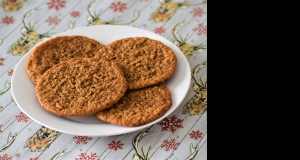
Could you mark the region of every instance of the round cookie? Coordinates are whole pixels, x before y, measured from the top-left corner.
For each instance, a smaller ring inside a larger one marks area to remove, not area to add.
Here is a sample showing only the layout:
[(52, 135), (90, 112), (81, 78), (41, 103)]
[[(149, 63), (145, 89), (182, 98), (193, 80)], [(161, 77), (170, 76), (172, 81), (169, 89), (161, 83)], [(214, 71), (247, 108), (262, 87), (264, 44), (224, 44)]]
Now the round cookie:
[(110, 107), (123, 97), (128, 87), (126, 79), (122, 71), (115, 62), (103, 59), (85, 58), (74, 58), (63, 62), (62, 62), (54, 66), (45, 72), (40, 78), (36, 86), (36, 95), (41, 106), (47, 111), (60, 116), (84, 116), (93, 114)]
[(124, 126), (138, 126), (146, 124), (153, 121), (162, 116), (168, 111), (172, 104), (171, 94), (168, 88), (162, 85), (156, 85), (136, 90), (128, 90), (124, 96), (121, 100), (111, 107), (105, 110), (98, 112), (96, 115), (99, 119), (110, 123), (119, 125)]
[(28, 75), (35, 85), (38, 80), (42, 75), (45, 72), (54, 65), (71, 58), (90, 58), (94, 57), (97, 51), (106, 46), (93, 39), (83, 36), (58, 36), (60, 37), (55, 37), (48, 40), (42, 43), (35, 48), (30, 55), (27, 61), (26, 68)]
[(171, 77), (175, 70), (177, 62), (177, 58), (172, 49), (167, 46), (161, 42), (156, 40), (145, 37), (130, 37), (114, 41), (105, 47), (99, 50), (95, 57), (104, 57), (108, 59), (116, 62), (121, 67), (128, 82), (129, 90), (139, 89), (153, 85), (158, 84)]

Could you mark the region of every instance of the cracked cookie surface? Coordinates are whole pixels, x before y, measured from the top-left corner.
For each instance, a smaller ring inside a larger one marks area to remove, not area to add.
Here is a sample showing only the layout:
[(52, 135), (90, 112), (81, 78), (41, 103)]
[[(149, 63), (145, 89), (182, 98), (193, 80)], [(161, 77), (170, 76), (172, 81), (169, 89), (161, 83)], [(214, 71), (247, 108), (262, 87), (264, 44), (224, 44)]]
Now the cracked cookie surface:
[(115, 104), (111, 107), (105, 110), (98, 112), (96, 115), (99, 119), (110, 123), (119, 125), (124, 126), (138, 126), (146, 124), (155, 120), (164, 115), (168, 111), (172, 104), (172, 100), (170, 91), (166, 86), (160, 85), (156, 85), (136, 90), (128, 90), (122, 98)]
[(177, 58), (172, 49), (161, 42), (157, 40), (152, 39), (145, 37), (130, 37), (117, 40), (109, 44), (105, 48), (101, 48), (95, 57), (101, 58), (102, 57), (115, 61), (120, 67), (123, 71), (126, 78), (129, 86), (129, 90), (133, 90), (142, 88), (158, 84), (166, 80), (172, 76), (175, 70), (177, 63)]
[(36, 86), (36, 95), (41, 106), (47, 111), (60, 116), (84, 116), (94, 114), (110, 107), (123, 97), (128, 87), (126, 79), (122, 71), (115, 62), (103, 59), (85, 58), (74, 58), (60, 63), (47, 70), (40, 78)]
[(38, 80), (42, 75), (44, 73), (53, 66), (61, 62), (69, 59), (78, 57), (79, 58), (93, 58), (98, 50), (106, 46), (93, 39), (83, 36), (77, 36), (63, 36), (55, 37), (43, 42), (34, 49), (30, 55), (27, 61), (26, 66), (27, 73), (34, 84), (36, 84)]

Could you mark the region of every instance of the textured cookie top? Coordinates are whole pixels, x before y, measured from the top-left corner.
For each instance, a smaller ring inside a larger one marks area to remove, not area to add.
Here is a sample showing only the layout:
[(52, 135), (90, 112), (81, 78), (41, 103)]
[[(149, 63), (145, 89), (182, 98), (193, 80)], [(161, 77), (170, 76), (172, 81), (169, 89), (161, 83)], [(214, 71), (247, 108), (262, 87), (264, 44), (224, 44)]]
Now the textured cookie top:
[(59, 36), (61, 37), (56, 37), (48, 40), (44, 42), (35, 48), (29, 57), (27, 61), (26, 68), (28, 74), (31, 80), (36, 84), (41, 75), (54, 65), (59, 63), (59, 62), (67, 60), (71, 58), (90, 58), (94, 57), (96, 52), (104, 46), (104, 45), (93, 39), (83, 36)]
[(131, 37), (118, 40), (111, 43), (105, 48), (100, 49), (95, 57), (104, 57), (108, 59), (116, 62), (121, 67), (128, 82), (129, 90), (132, 90), (147, 87), (153, 85), (158, 84), (171, 77), (175, 70), (177, 62), (177, 58), (172, 49), (162, 43), (162, 42), (145, 37)]
[(47, 70), (40, 78), (36, 86), (36, 95), (42, 107), (46, 110), (59, 116), (81, 116), (90, 115), (110, 107), (123, 97), (128, 87), (126, 79), (122, 71), (115, 62), (103, 59), (83, 58), (74, 58), (60, 63)]
[(128, 90), (124, 96), (121, 100), (111, 107), (96, 114), (99, 119), (110, 123), (119, 125), (124, 126), (139, 126), (151, 122), (164, 115), (171, 106), (172, 104), (171, 94), (168, 88), (162, 85), (151, 86), (146, 88), (135, 90)]

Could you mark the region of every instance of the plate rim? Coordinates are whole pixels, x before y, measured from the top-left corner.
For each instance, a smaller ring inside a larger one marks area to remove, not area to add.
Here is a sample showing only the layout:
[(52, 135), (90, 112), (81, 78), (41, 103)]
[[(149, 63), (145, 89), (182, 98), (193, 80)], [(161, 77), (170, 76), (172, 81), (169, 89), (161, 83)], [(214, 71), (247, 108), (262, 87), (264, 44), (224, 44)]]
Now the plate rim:
[[(165, 118), (166, 117), (170, 115), (180, 106), (181, 106), (182, 102), (185, 98), (186, 97), (190, 87), (191, 81), (191, 70), (190, 65), (188, 61), (185, 57), (181, 50), (173, 43), (171, 41), (164, 37), (148, 30), (129, 26), (117, 25), (101, 25), (99, 26), (90, 26), (80, 27), (67, 31), (56, 34), (47, 39), (42, 40), (36, 44), (28, 51), (26, 53), (18, 62), (15, 68), (15, 72), (19, 70), (21, 65), (25, 60), (25, 64), (26, 64), (26, 60), (29, 56), (33, 49), (44, 42), (58, 36), (62, 36), (70, 34), (73, 35), (81, 35), (77, 33), (75, 33), (80, 31), (81, 30), (85, 30), (88, 28), (97, 28), (95, 29), (102, 28), (123, 28), (123, 30), (127, 28), (133, 30), (139, 30), (142, 32), (149, 33), (144, 35), (146, 36), (144, 37), (150, 37), (155, 36), (169, 43), (169, 45), (168, 46), (176, 50), (174, 52), (176, 56), (177, 58), (177, 63), (179, 62), (179, 58), (184, 63), (187, 68), (185, 69), (189, 71), (188, 78), (189, 80), (182, 97), (179, 101), (177, 106), (171, 110), (171, 108), (162, 116), (159, 118), (151, 122), (144, 125), (135, 127), (132, 127), (116, 126), (120, 128), (125, 128), (129, 130), (125, 131), (121, 131), (115, 134), (103, 134), (91, 133), (87, 134), (75, 133), (71, 131), (60, 129), (44, 123), (38, 120), (33, 116), (26, 111), (23, 106), (19, 104), (18, 100), (15, 95), (15, 86), (14, 82), (17, 81), (17, 77), (13, 75), (11, 81), (11, 88), (12, 96), (14, 97), (14, 101), (17, 105), (19, 109), (23, 112), (32, 120), (41, 125), (60, 132), (63, 133), (72, 135), (89, 136), (95, 137), (96, 136), (108, 136), (119, 135), (129, 133), (143, 129), (151, 126), (159, 122)], [(84, 124), (89, 126), (98, 125), (104, 125), (102, 124)], [(178, 63), (175, 70), (175, 73), (178, 68), (179, 68)], [(79, 122), (73, 122), (80, 126)], [(166, 113), (170, 111), (170, 112), (170, 113), (166, 115)], [(58, 117), (59, 120), (62, 117)], [(178, 54), (175, 53), (181, 52)], [(113, 124), (109, 124), (107, 125), (111, 125)], [(171, 44), (172, 46), (169, 46)], [(152, 38), (155, 39), (157, 38)], [(176, 47), (174, 48), (171, 47)]]

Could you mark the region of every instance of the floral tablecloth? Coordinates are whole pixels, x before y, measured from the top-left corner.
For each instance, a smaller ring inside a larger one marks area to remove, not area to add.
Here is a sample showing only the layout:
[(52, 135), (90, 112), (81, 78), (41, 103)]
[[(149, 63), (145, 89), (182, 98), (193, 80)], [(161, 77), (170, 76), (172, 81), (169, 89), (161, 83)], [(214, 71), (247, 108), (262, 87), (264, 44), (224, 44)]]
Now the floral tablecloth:
[[(207, 154), (207, 0), (201, 0), (0, 0), (0, 160), (44, 160), (48, 159), (71, 160), (112, 160), (127, 159), (142, 160), (146, 159), (161, 160), (179, 160), (188, 159), (207, 160)], [(189, 62), (192, 70), (192, 77), (189, 91), (182, 103), (173, 113), (158, 123), (146, 129), (121, 135), (102, 137), (94, 137), (65, 134), (45, 127), (32, 120), (18, 108), (11, 94), (11, 78), (17, 63), (27, 51), (39, 42), (58, 33), (80, 27), (106, 24), (131, 26), (151, 31), (164, 37), (175, 43), (181, 50)]]

